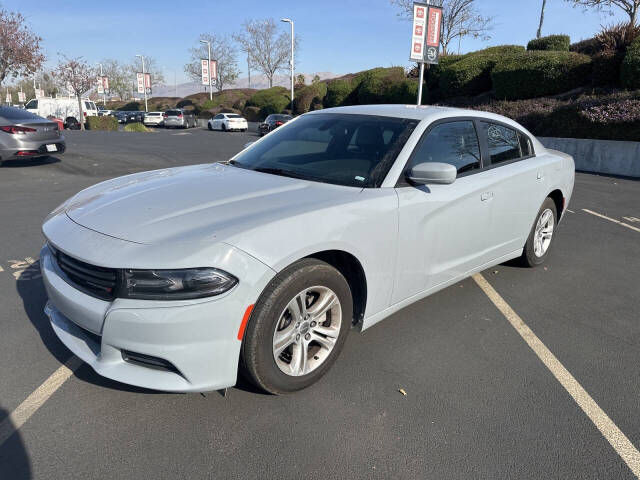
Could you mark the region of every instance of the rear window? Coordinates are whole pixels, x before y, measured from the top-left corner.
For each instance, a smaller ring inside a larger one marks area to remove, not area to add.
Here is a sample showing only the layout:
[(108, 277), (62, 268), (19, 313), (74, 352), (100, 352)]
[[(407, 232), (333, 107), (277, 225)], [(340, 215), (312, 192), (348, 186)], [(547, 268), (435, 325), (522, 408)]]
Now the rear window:
[(516, 130), (502, 125), (485, 122), (481, 122), (482, 127), (486, 135), (490, 157), (490, 162), (492, 165), (516, 159), (521, 158), (520, 143)]
[(177, 116), (181, 114), (182, 114), (182, 112), (178, 110), (168, 110), (166, 113), (167, 116)]
[[(0, 117), (12, 120), (16, 120), (37, 119), (41, 117), (30, 112), (18, 108), (8, 107), (0, 107)], [(37, 108), (37, 104), (36, 107), (27, 107), (30, 108)]]
[(146, 116), (159, 116), (162, 114), (158, 112), (149, 112), (151, 113), (147, 113)]
[(226, 114), (227, 118), (243, 118), (240, 115), (236, 114)]

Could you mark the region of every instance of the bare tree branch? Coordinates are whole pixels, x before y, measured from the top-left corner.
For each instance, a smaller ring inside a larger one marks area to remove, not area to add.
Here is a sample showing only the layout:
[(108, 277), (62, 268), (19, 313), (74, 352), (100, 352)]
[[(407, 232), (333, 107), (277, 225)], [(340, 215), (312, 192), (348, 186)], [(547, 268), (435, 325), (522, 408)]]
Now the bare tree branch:
[(572, 4), (576, 7), (582, 7), (586, 9), (593, 8), (600, 11), (608, 11), (611, 13), (611, 8), (616, 7), (624, 11), (629, 17), (631, 25), (635, 25), (638, 21), (638, 11), (640, 8), (640, 0), (564, 0)]
[(0, 9), (0, 86), (7, 77), (27, 76), (31, 75), (40, 68), (45, 58), (40, 49), (41, 38), (30, 31), (26, 26), (24, 17), (19, 13)]
[(234, 83), (240, 73), (238, 68), (237, 51), (230, 41), (228, 37), (214, 34), (201, 34), (198, 39), (198, 46), (190, 48), (191, 62), (184, 65), (184, 71), (193, 79), (199, 81), (201, 78), (201, 59), (206, 59), (208, 55), (207, 45), (199, 43), (199, 40), (209, 41), (211, 46), (211, 59), (217, 61), (217, 81), (215, 85), (218, 91), (223, 90), (224, 86)]
[(80, 57), (72, 59), (63, 56), (55, 71), (55, 77), (58, 82), (66, 87), (70, 92), (76, 96), (79, 108), (79, 121), (82, 129), (84, 129), (84, 118), (82, 104), (82, 96), (95, 86), (97, 77), (97, 70), (89, 65)]

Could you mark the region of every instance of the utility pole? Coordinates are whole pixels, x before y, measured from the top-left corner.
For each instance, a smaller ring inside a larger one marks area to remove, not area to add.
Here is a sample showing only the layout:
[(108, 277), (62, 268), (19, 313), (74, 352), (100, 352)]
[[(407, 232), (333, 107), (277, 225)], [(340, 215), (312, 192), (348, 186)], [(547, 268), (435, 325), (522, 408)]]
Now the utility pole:
[(145, 104), (145, 112), (149, 111), (148, 110), (147, 97), (146, 76), (145, 68), (144, 57), (143, 55), (136, 55), (136, 57), (140, 57), (142, 61), (142, 65), (143, 83), (144, 96)]
[(212, 86), (211, 65), (211, 48), (210, 41), (204, 40), (200, 40), (201, 43), (206, 44), (207, 44), (208, 50), (208, 64), (207, 68), (208, 74), (208, 81), (210, 97), (210, 100), (212, 100)]
[(249, 54), (247, 54), (247, 59), (248, 77), (248, 88), (251, 88), (251, 82), (250, 65), (250, 61)]
[(290, 24), (291, 30), (291, 51), (290, 64), (291, 86), (291, 108), (292, 114), (294, 107), (294, 24), (293, 20), (288, 18), (284, 18), (280, 21)]

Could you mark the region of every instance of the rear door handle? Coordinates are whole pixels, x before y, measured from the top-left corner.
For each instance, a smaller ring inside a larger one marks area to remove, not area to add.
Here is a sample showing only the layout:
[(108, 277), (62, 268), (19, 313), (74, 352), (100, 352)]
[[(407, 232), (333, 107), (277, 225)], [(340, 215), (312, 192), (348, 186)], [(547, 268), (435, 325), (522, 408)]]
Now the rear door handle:
[(542, 179), (544, 178), (544, 173), (542, 171), (538, 171), (537, 174), (537, 179), (541, 180)]
[(486, 192), (481, 194), (481, 201), (484, 201), (492, 199), (494, 195), (493, 192)]

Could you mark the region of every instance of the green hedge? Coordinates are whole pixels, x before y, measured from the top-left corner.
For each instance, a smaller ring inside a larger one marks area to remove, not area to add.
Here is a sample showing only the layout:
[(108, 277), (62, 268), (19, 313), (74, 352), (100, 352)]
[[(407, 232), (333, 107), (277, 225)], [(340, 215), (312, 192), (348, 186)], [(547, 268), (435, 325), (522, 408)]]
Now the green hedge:
[(118, 129), (118, 122), (116, 118), (112, 116), (88, 116), (86, 119), (86, 128), (89, 130), (94, 130), (117, 131)]
[(467, 55), (446, 55), (440, 57), (438, 64), (430, 65), (428, 69), (425, 69), (425, 82), (429, 91), (438, 89), (441, 75), (443, 70), (464, 58)]
[(284, 87), (277, 86), (268, 89), (260, 90), (247, 99), (246, 106), (258, 107), (259, 109), (266, 108), (274, 111), (271, 113), (279, 113), (289, 105), (290, 101), (290, 93), (288, 89)]
[(570, 52), (544, 51), (531, 51), (523, 54), (502, 59), (492, 71), (491, 76), (496, 98), (503, 99), (523, 99), (556, 94), (565, 92), (588, 83), (591, 73), (591, 60), (588, 56)]
[(255, 122), (264, 120), (265, 119), (260, 117), (260, 108), (256, 107), (249, 106), (244, 108), (243, 112), (243, 116), (250, 122)]
[(640, 89), (640, 37), (637, 37), (632, 43), (627, 50), (621, 68), (621, 82), (624, 87), (628, 89)]
[(505, 45), (485, 49), (467, 54), (462, 58), (441, 69), (439, 81), (440, 94), (444, 97), (467, 96), (472, 96), (492, 90), (491, 72), (498, 62), (515, 55), (521, 55), (525, 52), (524, 47), (516, 45)]
[(323, 82), (316, 82), (314, 84), (300, 88), (295, 94), (294, 103), (294, 110), (295, 114), (301, 114), (309, 112), (313, 104), (322, 104), (324, 99), (327, 94), (327, 84)]
[(327, 93), (323, 103), (326, 108), (341, 106), (352, 93), (354, 89), (353, 81), (346, 79), (336, 79), (327, 83)]
[(599, 53), (592, 57), (592, 84), (595, 86), (607, 86), (618, 85), (620, 81), (621, 67), (624, 56), (621, 52), (606, 51)]
[(527, 50), (532, 51), (569, 51), (571, 43), (569, 35), (551, 35), (531, 40), (527, 45)]
[(406, 76), (403, 67), (393, 67), (391, 68), (378, 68), (366, 71), (356, 77), (356, 80), (359, 84), (357, 92), (358, 104), (396, 103), (394, 96), (394, 90), (389, 88), (394, 84), (404, 82)]

